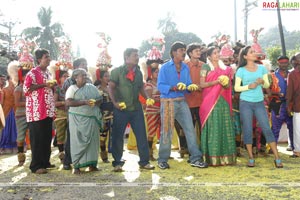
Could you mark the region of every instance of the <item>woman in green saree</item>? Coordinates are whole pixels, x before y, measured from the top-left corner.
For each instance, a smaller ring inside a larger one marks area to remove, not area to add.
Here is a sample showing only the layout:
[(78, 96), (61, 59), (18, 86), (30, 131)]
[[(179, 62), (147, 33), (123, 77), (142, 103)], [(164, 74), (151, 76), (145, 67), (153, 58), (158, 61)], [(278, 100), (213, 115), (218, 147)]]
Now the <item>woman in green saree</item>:
[(202, 94), (202, 103), (199, 112), (201, 123), (201, 149), (203, 153), (204, 161), (208, 163), (212, 166), (219, 166), (236, 164), (236, 158), (235, 135), (233, 127), (233, 123), (231, 117), (232, 106), (231, 87), (231, 82), (232, 68), (224, 65), (219, 59), (219, 48), (213, 46), (208, 48), (207, 52), (208, 58), (208, 64), (204, 64), (200, 73), (200, 85), (203, 89)]
[(74, 174), (81, 174), (80, 168), (84, 167), (88, 167), (90, 171), (96, 171), (99, 169), (97, 167), (99, 151), (99, 128), (101, 128), (102, 121), (102, 117), (99, 106), (102, 101), (102, 97), (99, 93), (97, 88), (92, 84), (86, 82), (87, 75), (85, 70), (81, 69), (75, 69), (72, 75), (72, 79), (75, 83), (69, 87), (66, 93), (66, 105), (69, 106), (69, 115), (68, 113), (69, 120), (70, 138), (71, 152), (71, 156), (74, 168)]

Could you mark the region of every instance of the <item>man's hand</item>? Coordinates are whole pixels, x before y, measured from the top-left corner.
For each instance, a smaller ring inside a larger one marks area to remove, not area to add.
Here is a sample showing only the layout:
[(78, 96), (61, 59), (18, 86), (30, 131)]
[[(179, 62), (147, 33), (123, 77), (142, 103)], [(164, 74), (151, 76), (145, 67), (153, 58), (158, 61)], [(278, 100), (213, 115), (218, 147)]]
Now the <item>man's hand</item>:
[(125, 102), (119, 102), (119, 104), (118, 105), (121, 110), (126, 109), (126, 105)]
[(177, 84), (177, 89), (182, 91), (186, 89), (186, 85), (184, 83), (180, 82)]
[(291, 108), (287, 108), (287, 112), (288, 116), (292, 117), (293, 116), (293, 112)]
[(191, 84), (186, 88), (190, 91), (195, 91), (199, 89), (199, 87), (195, 84)]
[(50, 88), (56, 85), (57, 85), (57, 81), (55, 80), (48, 80), (46, 83), (48, 88), (49, 86)]

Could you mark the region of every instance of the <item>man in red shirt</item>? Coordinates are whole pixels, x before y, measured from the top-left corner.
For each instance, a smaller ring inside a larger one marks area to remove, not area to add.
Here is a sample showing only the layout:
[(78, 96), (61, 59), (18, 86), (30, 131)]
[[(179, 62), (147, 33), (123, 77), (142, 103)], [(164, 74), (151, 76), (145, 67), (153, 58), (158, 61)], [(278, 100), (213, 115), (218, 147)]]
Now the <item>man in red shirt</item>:
[(52, 135), (52, 126), (53, 118), (55, 114), (55, 103), (54, 99), (53, 90), (54, 83), (50, 81), (51, 77), (50, 73), (47, 69), (51, 61), (49, 51), (45, 49), (39, 49), (35, 51), (35, 56), (38, 66), (37, 66), (29, 71), (25, 78), (23, 89), (26, 97), (26, 119), (30, 132), (30, 136), (32, 156), (32, 160), (30, 165), (30, 169), (33, 173), (42, 174), (48, 173), (47, 172), (46, 168), (55, 167), (50, 164), (51, 145)]
[(188, 66), (190, 70), (191, 79), (193, 84), (196, 84), (199, 88), (199, 89), (190, 93), (186, 94), (185, 93), (186, 100), (188, 104), (193, 118), (193, 123), (195, 127), (196, 122), (198, 122), (200, 127), (199, 108), (200, 107), (202, 100), (202, 89), (199, 87), (200, 83), (200, 73), (202, 66), (204, 63), (203, 62), (199, 60), (201, 56), (201, 48), (200, 44), (194, 43), (191, 44), (187, 46), (187, 54), (189, 58), (189, 60), (185, 61)]

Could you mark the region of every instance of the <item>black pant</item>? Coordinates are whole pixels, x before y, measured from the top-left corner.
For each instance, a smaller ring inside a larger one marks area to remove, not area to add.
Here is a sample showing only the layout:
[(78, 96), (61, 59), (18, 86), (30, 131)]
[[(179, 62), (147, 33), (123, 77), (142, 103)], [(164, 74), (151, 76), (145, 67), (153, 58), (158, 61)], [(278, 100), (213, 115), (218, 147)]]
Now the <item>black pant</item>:
[(51, 146), (52, 136), (52, 125), (53, 119), (48, 117), (44, 119), (39, 121), (29, 122), (28, 125), (30, 132), (30, 139), (32, 156), (32, 160), (30, 164), (30, 169), (33, 173), (37, 170), (41, 168), (48, 168), (50, 165)]
[(67, 124), (67, 136), (66, 141), (64, 146), (65, 150), (64, 148), (65, 152), (65, 155), (63, 163), (65, 165), (70, 165), (72, 162), (71, 158), (70, 145), (70, 136), (69, 125), (69, 121)]

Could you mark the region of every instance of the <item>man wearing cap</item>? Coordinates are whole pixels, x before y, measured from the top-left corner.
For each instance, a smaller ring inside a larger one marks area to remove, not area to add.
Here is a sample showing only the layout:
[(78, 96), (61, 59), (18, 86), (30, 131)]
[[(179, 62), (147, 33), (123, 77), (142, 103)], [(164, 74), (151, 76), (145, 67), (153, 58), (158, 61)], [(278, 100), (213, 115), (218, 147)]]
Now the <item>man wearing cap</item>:
[(287, 80), (288, 74), (289, 58), (286, 56), (279, 56), (277, 60), (278, 65), (278, 69), (274, 72), (271, 74), (272, 78), (272, 84), (270, 88), (271, 90), (271, 101), (269, 105), (271, 112), (272, 127), (271, 127), (276, 140), (278, 143), (279, 134), (283, 123), (285, 122), (289, 131), (289, 138), (291, 142), (289, 148), (288, 146), (287, 150), (291, 151), (294, 149), (293, 144), (293, 128), (292, 117), (288, 116), (287, 110), (286, 107), (286, 100)]
[(286, 97), (287, 103), (286, 101), (287, 111), (289, 116), (292, 116), (293, 120), (293, 144), (294, 146), (293, 153), (292, 157), (300, 157), (300, 52), (296, 53), (294, 63), (294, 69), (293, 71), (289, 73), (287, 82), (288, 84), (287, 88)]
[(202, 154), (198, 147), (195, 131), (193, 126), (193, 122), (190, 110), (184, 96), (188, 92), (198, 90), (198, 86), (192, 83), (188, 66), (183, 62), (186, 54), (186, 45), (181, 42), (176, 42), (171, 46), (170, 57), (171, 55), (171, 60), (162, 65), (159, 73), (157, 86), (161, 94), (161, 132), (159, 152), (158, 165), (160, 169), (166, 169), (170, 167), (168, 162), (171, 152), (171, 140), (172, 132), (174, 129), (174, 120), (176, 119), (183, 129), (186, 136), (188, 149), (191, 155), (190, 158), (190, 164), (194, 167), (204, 168), (209, 167), (207, 163), (203, 162), (202, 158)]

